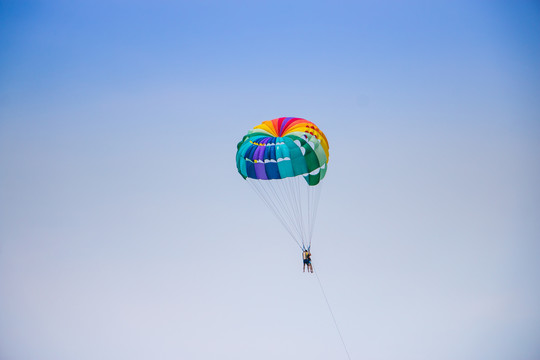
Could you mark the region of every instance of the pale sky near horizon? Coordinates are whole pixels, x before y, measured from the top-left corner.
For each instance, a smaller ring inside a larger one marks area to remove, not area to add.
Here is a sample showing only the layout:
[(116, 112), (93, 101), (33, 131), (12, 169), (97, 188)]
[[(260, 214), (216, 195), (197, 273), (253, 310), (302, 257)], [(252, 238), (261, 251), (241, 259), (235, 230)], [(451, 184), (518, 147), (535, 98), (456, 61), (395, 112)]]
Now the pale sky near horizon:
[(347, 359), (315, 277), (301, 272), (301, 253), (280, 224), (235, 169), (236, 144), (249, 129), (263, 121), (282, 116), (299, 116), (315, 122), (325, 133), (330, 143), (329, 169), (323, 185), (312, 250), (313, 259), (352, 359), (389, 360), (536, 360), (540, 359), (540, 5), (534, 1), (156, 1), (0, 1), (0, 360), (191, 359)]

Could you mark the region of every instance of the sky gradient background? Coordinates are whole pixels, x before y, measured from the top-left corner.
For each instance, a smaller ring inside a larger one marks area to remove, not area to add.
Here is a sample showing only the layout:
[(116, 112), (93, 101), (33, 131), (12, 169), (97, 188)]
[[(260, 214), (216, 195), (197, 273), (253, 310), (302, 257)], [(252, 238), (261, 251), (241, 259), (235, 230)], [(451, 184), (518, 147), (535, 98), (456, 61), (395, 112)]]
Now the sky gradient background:
[(312, 250), (313, 259), (353, 359), (388, 360), (538, 360), (540, 356), (540, 6), (535, 1), (165, 1), (0, 1), (0, 360), (191, 359), (343, 359), (347, 358), (315, 278), (301, 272), (301, 253), (264, 204), (235, 171), (236, 144), (248, 130), (262, 121), (283, 116), (301, 116), (318, 124), (331, 143), (329, 170), (323, 185)]

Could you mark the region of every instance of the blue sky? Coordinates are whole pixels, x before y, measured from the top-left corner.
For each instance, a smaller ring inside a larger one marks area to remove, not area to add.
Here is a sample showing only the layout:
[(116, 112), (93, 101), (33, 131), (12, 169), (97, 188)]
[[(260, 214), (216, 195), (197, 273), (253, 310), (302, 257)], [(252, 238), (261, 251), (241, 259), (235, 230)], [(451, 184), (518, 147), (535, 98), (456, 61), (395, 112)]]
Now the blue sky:
[(317, 123), (331, 143), (329, 169), (323, 188), (313, 247), (314, 261), (353, 359), (537, 359), (540, 353), (540, 273), (537, 262), (540, 251), (540, 121), (540, 6), (534, 2), (472, 1), (435, 2), (315, 1), (141, 2), (4, 1), (0, 3), (0, 294), (0, 336), (0, 359), (206, 359), (347, 358), (314, 277), (301, 273), (301, 256), (285, 230), (237, 173), (234, 164), (236, 144), (253, 125), (279, 116), (300, 116)]

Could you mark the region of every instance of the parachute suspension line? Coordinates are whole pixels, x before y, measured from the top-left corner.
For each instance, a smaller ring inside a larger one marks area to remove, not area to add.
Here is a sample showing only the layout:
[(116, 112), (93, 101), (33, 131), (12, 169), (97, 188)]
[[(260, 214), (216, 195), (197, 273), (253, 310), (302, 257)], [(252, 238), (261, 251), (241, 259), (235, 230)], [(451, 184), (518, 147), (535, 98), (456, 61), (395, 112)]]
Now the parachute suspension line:
[(307, 232), (307, 237), (306, 241), (308, 242), (308, 248), (312, 247), (311, 246), (311, 235), (312, 237), (311, 230), (311, 192), (312, 194), (311, 186), (307, 186), (309, 187), (306, 189), (307, 195), (307, 228), (306, 226)]
[(300, 208), (301, 202), (298, 197), (298, 193), (295, 186), (297, 181), (297, 177), (292, 177), (288, 183), (287, 190), (287, 195), (292, 208), (294, 213), (294, 218), (295, 218), (294, 222), (298, 227), (299, 241), (304, 248), (303, 233), (303, 220), (301, 216)]
[(282, 184), (285, 190), (284, 194), (287, 198), (290, 206), (294, 215), (294, 221), (291, 222), (297, 227), (298, 231), (299, 241), (302, 245), (302, 249), (304, 247), (303, 234), (304, 222), (300, 211), (302, 203), (301, 199), (296, 189), (295, 183), (298, 181), (298, 177), (292, 177), (294, 178), (289, 178)]
[[(296, 183), (297, 187), (297, 192), (295, 193), (299, 194), (298, 199), (298, 205), (300, 212), (300, 216), (302, 220), (302, 243), (305, 245), (308, 241), (306, 232), (307, 228), (307, 224), (309, 220), (308, 215), (303, 213), (301, 203), (302, 205), (302, 195), (306, 185), (306, 182), (303, 176), (298, 176), (297, 179)], [(300, 185), (300, 181), (302, 181), (303, 182), (302, 186)], [(309, 184), (307, 187), (309, 188)], [(305, 194), (304, 197), (306, 196)]]
[(312, 215), (313, 215), (312, 211), (313, 207), (312, 202), (313, 186), (308, 186), (306, 190), (307, 194), (307, 228), (306, 226), (307, 235), (306, 242), (308, 243), (308, 247), (311, 247), (312, 227), (312, 223), (313, 219)]
[(313, 194), (315, 190), (314, 190), (312, 186), (309, 186), (307, 190), (308, 204), (308, 227), (307, 225), (308, 233), (308, 242), (309, 240), (308, 248), (312, 247), (311, 246), (311, 243), (313, 231), (313, 228), (312, 223), (314, 222), (313, 213), (313, 203), (312, 205), (313, 199)]
[[(256, 180), (252, 183), (259, 185), (255, 187), (258, 189), (260, 194), (263, 199), (272, 210), (276, 216), (289, 233), (298, 246), (302, 247), (297, 239), (299, 234), (294, 234), (294, 232), (298, 233), (297, 229), (290, 223), (292, 222), (287, 221), (288, 217), (287, 216), (288, 210), (282, 203), (280, 198), (275, 196), (273, 198), (270, 193), (265, 186), (268, 182), (263, 183)], [(280, 206), (272, 199), (276, 199), (282, 204)]]
[(258, 187), (259, 183), (255, 181), (249, 181), (248, 179), (248, 182), (261, 198), (274, 213), (282, 223), (290, 234), (295, 240), (295, 237), (291, 232), (285, 221), (282, 216), (277, 210), (277, 206), (276, 205), (270, 197), (269, 197), (267, 192), (263, 190), (263, 188), (259, 186)]
[(298, 223), (289, 221), (286, 220), (291, 218), (290, 208), (289, 210), (288, 202), (283, 199), (283, 190), (279, 191), (280, 189), (276, 187), (280, 185), (273, 186), (278, 183), (268, 180), (264, 184), (264, 186), (262, 182), (260, 187), (266, 188), (266, 184), (271, 191), (272, 189), (273, 198), (279, 202), (280, 207), (277, 209), (283, 209), (287, 216), (284, 219), (288, 224), (290, 228), (295, 230), (299, 235), (300, 233), (298, 227)]
[(302, 203), (305, 201), (302, 201), (302, 196), (305, 197), (305, 196), (302, 191), (304, 190), (304, 189), (300, 187), (300, 181), (304, 182), (303, 186), (305, 184), (305, 180), (303, 176), (297, 176), (295, 180), (296, 190), (294, 191), (299, 216), (302, 223), (302, 244), (305, 248), (307, 242), (306, 235), (306, 220), (303, 213), (302, 208)]
[(309, 247), (311, 247), (311, 244), (313, 232), (313, 224), (315, 219), (314, 219), (313, 215), (314, 211), (313, 202), (314, 191), (317, 191), (311, 187), (308, 190), (308, 207), (309, 217), (308, 215), (309, 220), (310, 220), (308, 225), (309, 237)]
[(290, 229), (290, 233), (294, 233), (297, 235), (292, 237), (299, 246), (301, 245), (300, 231), (296, 222), (292, 220), (289, 203), (284, 196), (283, 192), (279, 193), (279, 189), (274, 186), (278, 182), (270, 181), (260, 182), (262, 189), (270, 189), (269, 193), (271, 199), (276, 199), (278, 203), (278, 206), (276, 206), (276, 211), (281, 217), (286, 225), (284, 225)]
[(295, 189), (295, 183), (298, 182), (298, 177), (292, 178), (287, 187), (289, 196), (292, 196), (289, 198), (289, 202), (294, 210), (295, 216), (295, 223), (298, 227), (298, 231), (300, 238), (299, 240), (304, 247), (304, 230), (305, 226), (301, 211), (302, 203), (302, 199), (299, 193)]
[(302, 208), (305, 206), (305, 197), (301, 191), (300, 182), (305, 182), (303, 176), (297, 176), (291, 179), (290, 188), (290, 193), (292, 196), (291, 202), (294, 206), (296, 210), (296, 221), (300, 228), (300, 232), (302, 247), (305, 248), (306, 246), (305, 236), (306, 220), (303, 214)]
[(278, 182), (284, 189), (283, 193), (288, 199), (287, 203), (290, 207), (294, 216), (294, 221), (291, 222), (296, 226), (299, 237), (299, 241), (303, 246), (302, 232), (303, 224), (301, 216), (299, 216), (298, 205), (296, 201), (296, 194), (293, 187), (294, 181), (297, 179), (293, 178), (284, 182)]
[(317, 215), (318, 205), (319, 203), (322, 186), (322, 182), (320, 182), (317, 186), (313, 187), (310, 187), (310, 191), (312, 191), (312, 197), (311, 195), (312, 203), (311, 212), (309, 217), (311, 221), (310, 227), (309, 230), (309, 247), (311, 246), (312, 234), (313, 236), (315, 222)]
[(269, 195), (268, 191), (265, 190), (263, 186), (260, 186), (259, 180), (255, 180), (247, 179), (248, 182), (255, 191), (259, 196), (267, 205), (274, 213), (275, 215), (282, 224), (293, 239), (302, 250), (302, 246), (301, 246), (292, 230), (293, 230), (289, 223), (283, 218), (283, 214), (279, 213), (279, 208), (272, 199)]
[(340, 329), (336, 320), (329, 302), (321, 282), (316, 270), (314, 269), (315, 274), (322, 292), (331, 315), (335, 326), (336, 328), (342, 343), (345, 351), (349, 360), (351, 360), (350, 354), (349, 353), (342, 335)]

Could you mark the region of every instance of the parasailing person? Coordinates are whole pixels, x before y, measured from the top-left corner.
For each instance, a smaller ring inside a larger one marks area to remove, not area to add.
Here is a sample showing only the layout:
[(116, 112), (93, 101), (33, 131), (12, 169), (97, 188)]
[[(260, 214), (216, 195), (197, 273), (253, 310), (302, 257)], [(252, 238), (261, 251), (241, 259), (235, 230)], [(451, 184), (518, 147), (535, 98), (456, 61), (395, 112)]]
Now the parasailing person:
[(306, 264), (309, 272), (313, 273), (313, 268), (311, 262), (311, 254), (309, 250), (310, 249), (304, 249), (303, 254), (302, 252), (303, 258), (303, 272), (305, 272)]

